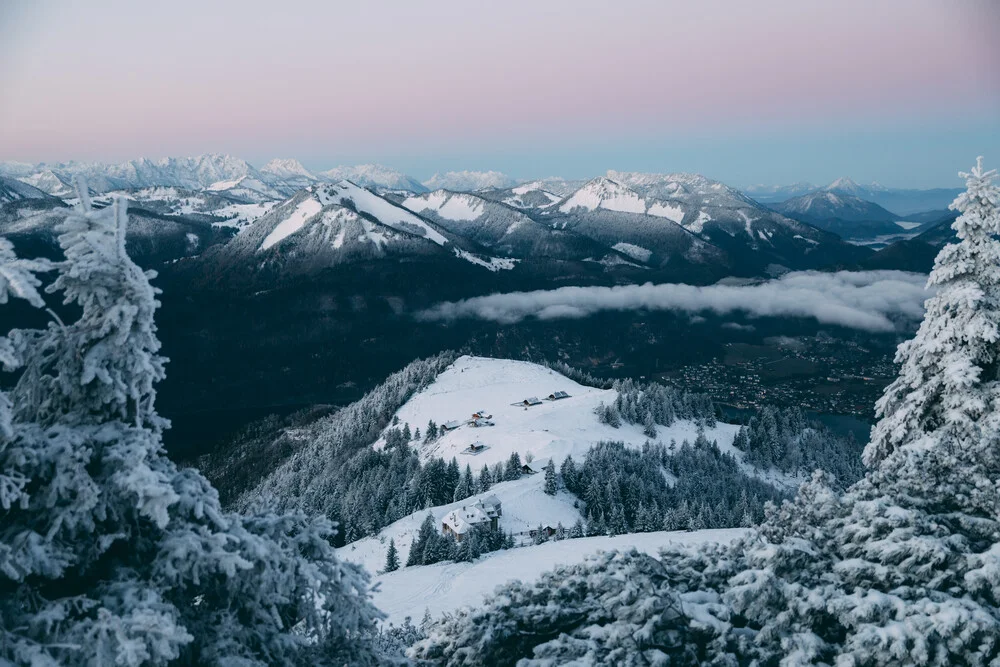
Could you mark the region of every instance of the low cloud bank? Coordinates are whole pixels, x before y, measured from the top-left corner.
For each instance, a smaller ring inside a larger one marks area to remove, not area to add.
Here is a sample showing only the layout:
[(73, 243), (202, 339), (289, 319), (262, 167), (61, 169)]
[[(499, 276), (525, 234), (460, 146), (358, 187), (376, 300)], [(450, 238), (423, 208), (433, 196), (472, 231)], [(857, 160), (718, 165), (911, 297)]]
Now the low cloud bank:
[(603, 311), (670, 310), (694, 313), (706, 311), (721, 315), (739, 312), (752, 317), (808, 317), (821, 323), (877, 332), (889, 332), (897, 329), (899, 324), (912, 324), (923, 316), (923, 302), (931, 295), (925, 289), (926, 275), (895, 271), (841, 272), (827, 273), (809, 271), (789, 273), (778, 279), (755, 284), (695, 286), (680, 284), (651, 284), (608, 287), (565, 287), (552, 290), (498, 294), (439, 304), (418, 314), (418, 318), (427, 321), (449, 321), (468, 317), (508, 324), (532, 317), (543, 320), (584, 317)]

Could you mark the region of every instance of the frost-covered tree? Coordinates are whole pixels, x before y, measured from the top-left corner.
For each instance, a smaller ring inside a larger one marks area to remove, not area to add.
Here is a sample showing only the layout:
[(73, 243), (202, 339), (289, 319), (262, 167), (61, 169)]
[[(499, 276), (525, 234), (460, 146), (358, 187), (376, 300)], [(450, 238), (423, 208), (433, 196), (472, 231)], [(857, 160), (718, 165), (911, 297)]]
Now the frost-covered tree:
[(550, 459), (544, 468), (544, 485), (543, 489), (546, 494), (551, 495), (555, 495), (557, 491), (557, 481), (555, 465), (553, 459)]
[(567, 664), (592, 665), (696, 665), (698, 656), (688, 640), (689, 622), (682, 612), (681, 601), (669, 585), (664, 565), (653, 557), (635, 552), (598, 554), (583, 563), (555, 568), (533, 583), (511, 582), (501, 587), (478, 608), (460, 611), (428, 628), (428, 636), (409, 650), (412, 658), (450, 667), (489, 665), (522, 667)]
[(1000, 218), (997, 211), (1000, 193), (980, 163), (966, 176), (968, 188), (952, 205), (962, 213), (954, 224), (960, 241), (941, 250), (929, 281), (939, 291), (928, 301), (925, 317), (915, 338), (899, 348), (900, 375), (878, 403), (879, 420), (864, 456), (871, 471), (840, 498), (831, 491), (828, 479), (818, 478), (801, 490), (796, 502), (774, 511), (745, 549), (746, 569), (731, 581), (726, 595), (732, 609), (759, 628), (758, 658), (792, 654), (809, 661), (838, 661), (844, 664), (995, 664), (1000, 658), (1000, 433), (1000, 387), (997, 380), (997, 345), (1000, 316)]
[(475, 484), (471, 467), (468, 463), (461, 475), (459, 481), (455, 488), (453, 499), (455, 502), (467, 499), (475, 494)]
[(149, 284), (155, 273), (142, 271), (125, 253), (126, 201), (122, 198), (103, 211), (93, 211), (82, 187), (81, 210), (69, 213), (57, 229), (65, 260), (51, 264), (18, 261), (7, 242), (0, 239), (0, 303), (11, 294), (41, 308), (45, 303), (33, 274), (52, 267), (59, 273), (45, 291), (58, 294), (77, 316), (70, 323), (55, 319), (43, 330), (16, 330), (0, 340), (0, 355), (6, 369), (21, 369), (21, 376), (0, 407), (0, 662), (15, 664), (160, 665), (175, 661), (187, 664), (367, 664), (377, 660), (368, 640), (379, 613), (369, 602), (368, 577), (358, 566), (338, 561), (331, 545), (335, 527), (325, 519), (313, 520), (301, 514), (246, 516), (225, 513), (212, 486), (196, 471), (177, 468), (164, 454), (160, 432), (169, 425), (155, 410), (155, 384), (165, 376), (154, 320), (157, 291)]
[(484, 464), (479, 474), (477, 487), (479, 493), (486, 493), (491, 487), (493, 483), (493, 478), (488, 465)]
[(396, 571), (399, 567), (399, 561), (398, 552), (393, 539), (391, 539), (387, 551), (384, 572), (391, 572)]
[(867, 464), (877, 464), (901, 446), (945, 425), (969, 434), (980, 431), (980, 422), (994, 407), (1000, 334), (1000, 246), (994, 238), (1000, 231), (1000, 214), (995, 170), (983, 171), (981, 156), (970, 173), (962, 174), (967, 180), (967, 189), (950, 207), (962, 213), (952, 225), (960, 242), (945, 246), (938, 255), (927, 285), (937, 288), (937, 294), (927, 301), (925, 317), (915, 337), (900, 346), (895, 359), (902, 367), (899, 375), (875, 406), (880, 418), (864, 455)]

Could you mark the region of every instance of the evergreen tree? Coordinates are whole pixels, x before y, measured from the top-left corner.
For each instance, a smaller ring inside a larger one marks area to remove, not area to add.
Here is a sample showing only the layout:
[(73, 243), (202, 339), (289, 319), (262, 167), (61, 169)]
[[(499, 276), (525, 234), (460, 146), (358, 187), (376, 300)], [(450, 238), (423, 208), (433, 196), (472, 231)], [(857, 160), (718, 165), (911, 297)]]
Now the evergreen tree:
[(550, 459), (544, 468), (544, 493), (555, 496), (557, 490), (557, 483), (555, 466), (553, 459)]
[(520, 479), (522, 472), (522, 466), (520, 457), (517, 452), (513, 452), (510, 456), (508, 460), (504, 471), (503, 478), (506, 481), (511, 481)]
[(643, 432), (646, 437), (653, 439), (657, 438), (657, 431), (656, 424), (653, 417), (652, 412), (646, 412), (643, 424)]
[(488, 465), (484, 464), (480, 472), (478, 480), (478, 493), (486, 493), (493, 486), (493, 478)]
[(576, 468), (575, 463), (570, 455), (566, 456), (560, 469), (560, 474), (564, 484), (568, 489), (572, 489), (576, 488)]
[(474, 486), (471, 468), (468, 464), (466, 468), (462, 473), (453, 495), (453, 501), (456, 502), (466, 499), (474, 495)]
[(461, 473), (456, 458), (453, 457), (447, 467), (445, 477), (443, 482), (444, 487), (442, 495), (446, 498), (443, 502), (447, 503), (450, 499), (454, 497), (455, 491), (461, 479)]
[(390, 539), (390, 541), (386, 556), (386, 560), (384, 568), (384, 572), (391, 572), (396, 571), (399, 567), (399, 562), (398, 553), (393, 539)]
[[(169, 424), (155, 412), (155, 386), (165, 375), (154, 319), (157, 290), (149, 284), (155, 273), (142, 271), (125, 253), (126, 199), (98, 212), (91, 208), (85, 186), (80, 188), (80, 212), (72, 211), (56, 226), (64, 259), (51, 265), (59, 274), (47, 289), (75, 307), (73, 322), (54, 321), (46, 330), (16, 330), (0, 340), (0, 356), (6, 368), (22, 371), (9, 396), (0, 401), (0, 586), (0, 662), (11, 664), (115, 664), (124, 666), (182, 664), (374, 664), (370, 638), (378, 612), (369, 603), (368, 578), (359, 567), (338, 561), (331, 544), (335, 531), (329, 521), (296, 514), (244, 516), (223, 512), (215, 489), (196, 470), (178, 468), (165, 456), (161, 433)], [(12, 294), (36, 306), (45, 305), (33, 273), (51, 266), (17, 260), (8, 243), (0, 238), (0, 304)]]
[(432, 513), (428, 512), (418, 531), (418, 533), (411, 546), (406, 563), (406, 567), (423, 564), (424, 560), (425, 551), (428, 545), (437, 534), (436, 523)]

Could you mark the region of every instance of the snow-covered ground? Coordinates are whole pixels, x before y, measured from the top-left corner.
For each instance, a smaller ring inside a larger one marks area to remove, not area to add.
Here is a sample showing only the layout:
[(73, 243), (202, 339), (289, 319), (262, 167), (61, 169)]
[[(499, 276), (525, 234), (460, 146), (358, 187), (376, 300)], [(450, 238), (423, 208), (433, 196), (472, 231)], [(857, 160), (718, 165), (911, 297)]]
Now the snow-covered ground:
[[(622, 441), (637, 448), (648, 440), (640, 425), (624, 424), (618, 429), (599, 422), (593, 410), (601, 403), (612, 403), (617, 397), (616, 391), (583, 386), (546, 367), (523, 361), (461, 356), (429, 386), (411, 398), (396, 414), (400, 421), (424, 432), (429, 419), (440, 425), (456, 420), (463, 425), (428, 444), (414, 443), (423, 461), (434, 457), (457, 458), (461, 468), (468, 462), (477, 473), (483, 465), (504, 462), (516, 451), (524, 460), (529, 453), (540, 467), (550, 457), (560, 464), (568, 454), (581, 461), (591, 446), (601, 441)], [(667, 443), (673, 438), (679, 445), (683, 440), (694, 441), (699, 427), (693, 422), (681, 421), (667, 427), (658, 427), (657, 440)], [(704, 431), (709, 440), (716, 440), (724, 450), (739, 454), (731, 445), (739, 426), (721, 423)], [(465, 423), (480, 409), (491, 415), (494, 426), (474, 427)], [(470, 454), (465, 451), (476, 440), (488, 447), (479, 454)], [(566, 391), (570, 398), (553, 401), (544, 400), (556, 391)], [(541, 404), (525, 408), (520, 402), (529, 397), (541, 398)], [(379, 439), (376, 448), (385, 443)]]
[[(568, 530), (581, 516), (576, 498), (562, 489), (554, 496), (545, 495), (543, 467), (552, 458), (558, 467), (569, 454), (581, 464), (590, 448), (601, 441), (623, 441), (627, 446), (640, 447), (649, 440), (639, 425), (624, 424), (617, 429), (599, 422), (594, 410), (600, 403), (612, 403), (617, 392), (583, 386), (546, 367), (522, 361), (462, 356), (397, 411), (399, 422), (424, 431), (430, 418), (440, 425), (453, 421), (463, 424), (430, 443), (412, 442), (424, 462), (435, 457), (456, 458), (462, 470), (468, 464), (477, 476), (485, 463), (491, 467), (506, 461), (515, 451), (538, 472), (517, 480), (494, 484), (487, 494), (417, 512), (383, 528), (378, 535), (361, 539), (340, 550), (342, 557), (361, 564), (373, 572), (382, 569), (389, 540), (395, 540), (401, 562), (405, 562), (416, 533), (429, 510), (440, 530), (440, 520), (449, 512), (491, 493), (501, 501), (503, 513), (498, 526), (505, 532), (523, 533), (542, 524), (554, 527), (560, 523)], [(678, 421), (669, 427), (657, 426), (657, 441), (693, 442), (699, 432), (696, 422)], [(705, 430), (706, 437), (717, 442), (721, 449), (742, 460), (742, 453), (731, 445), (739, 426), (721, 423)], [(777, 485), (793, 488), (803, 480), (770, 471), (760, 471), (744, 463), (744, 471)], [(473, 427), (466, 422), (479, 410), (490, 416), (494, 426)], [(568, 392), (569, 398), (549, 402), (544, 398), (557, 391)], [(476, 455), (466, 451), (474, 441), (487, 447)], [(525, 407), (521, 402), (530, 396), (542, 399), (541, 404)], [(374, 447), (384, 446), (383, 438)]]
[[(522, 361), (462, 356), (397, 411), (398, 421), (424, 433), (429, 419), (440, 425), (455, 421), (461, 425), (430, 443), (412, 441), (422, 460), (456, 457), (462, 470), (468, 464), (476, 476), (483, 466), (506, 462), (515, 451), (538, 472), (492, 486), (486, 494), (477, 494), (469, 499), (416, 512), (382, 529), (379, 534), (356, 541), (338, 550), (340, 557), (360, 564), (373, 573), (383, 569), (390, 539), (396, 544), (401, 564), (405, 563), (421, 523), (430, 511), (440, 531), (442, 518), (450, 511), (494, 494), (502, 504), (499, 528), (518, 535), (540, 525), (571, 527), (581, 516), (578, 499), (561, 488), (554, 496), (545, 495), (543, 466), (552, 458), (558, 467), (568, 454), (581, 463), (591, 447), (601, 441), (623, 441), (627, 446), (640, 447), (649, 439), (639, 425), (624, 424), (617, 429), (599, 422), (594, 410), (602, 402), (607, 404), (616, 400), (616, 391), (583, 386), (546, 367)], [(512, 578), (530, 579), (560, 563), (571, 563), (599, 550), (634, 548), (653, 553), (670, 542), (689, 543), (727, 541), (741, 534), (740, 529), (687, 532), (659, 532), (566, 540), (487, 554), (473, 563), (444, 563), (406, 568), (377, 577), (381, 588), (374, 598), (379, 607), (389, 614), (391, 622), (400, 623), (407, 615), (418, 621), (427, 607), (434, 615), (478, 602), (498, 585)], [(658, 426), (656, 441), (694, 441), (699, 431), (696, 423), (681, 420), (668, 427)], [(721, 423), (705, 430), (705, 436), (742, 461), (742, 453), (731, 445), (739, 426)], [(745, 471), (777, 485), (793, 487), (803, 480), (762, 471), (742, 462)], [(492, 426), (473, 427), (467, 422), (480, 410), (491, 416)], [(466, 451), (474, 441), (487, 447), (476, 455)], [(568, 398), (551, 401), (545, 399), (559, 390), (569, 394)], [(542, 403), (526, 407), (522, 401), (536, 396)], [(384, 438), (373, 446), (384, 447)]]
[(477, 494), (468, 499), (416, 512), (382, 529), (378, 535), (361, 539), (341, 548), (341, 557), (363, 565), (372, 573), (384, 567), (386, 549), (390, 540), (394, 540), (402, 563), (406, 562), (413, 541), (428, 512), (434, 516), (437, 527), (441, 530), (441, 520), (447, 513), (464, 505), (471, 505), (478, 499), (493, 495), (501, 501), (502, 515), (499, 521), (500, 530), (518, 535), (536, 527), (540, 523), (556, 527), (560, 522), (567, 530), (582, 516), (574, 504), (576, 498), (564, 490), (560, 490), (555, 496), (546, 495), (543, 490), (544, 474), (526, 475), (520, 479), (496, 484), (485, 494)]
[[(558, 565), (579, 562), (589, 555), (600, 551), (634, 549), (653, 554), (669, 544), (698, 544), (712, 542), (728, 542), (742, 535), (745, 529), (722, 529), (691, 532), (659, 532), (630, 534), (611, 537), (594, 537), (548, 542), (543, 544), (490, 553), (470, 563), (440, 563), (426, 566), (404, 567), (396, 571), (374, 577), (379, 588), (374, 595), (374, 603), (388, 615), (387, 622), (398, 625), (408, 616), (417, 624), (427, 609), (434, 617), (467, 606), (476, 606), (499, 585), (513, 579), (529, 581)], [(341, 550), (341, 557), (351, 560), (350, 547)]]

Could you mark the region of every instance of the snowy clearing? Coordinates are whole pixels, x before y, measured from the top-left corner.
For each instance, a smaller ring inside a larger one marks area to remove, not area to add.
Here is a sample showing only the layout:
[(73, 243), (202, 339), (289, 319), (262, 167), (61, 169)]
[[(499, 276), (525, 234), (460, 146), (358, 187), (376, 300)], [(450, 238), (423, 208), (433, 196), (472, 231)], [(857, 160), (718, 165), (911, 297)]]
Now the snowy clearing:
[[(613, 537), (591, 537), (549, 542), (537, 545), (489, 553), (470, 563), (441, 563), (425, 566), (414, 566), (374, 577), (379, 588), (374, 595), (374, 604), (388, 615), (387, 622), (398, 625), (408, 616), (417, 624), (426, 609), (434, 616), (468, 606), (476, 606), (499, 585), (513, 579), (529, 581), (558, 565), (583, 561), (586, 556), (601, 551), (634, 549), (655, 555), (668, 544), (694, 545), (713, 542), (725, 543), (744, 535), (745, 529), (719, 529), (690, 532), (660, 532), (627, 534)], [(350, 561), (350, 547), (340, 550), (341, 556)]]
[[(618, 395), (615, 391), (583, 386), (544, 366), (521, 361), (461, 356), (429, 386), (411, 398), (396, 414), (400, 422), (423, 430), (431, 418), (440, 425), (457, 420), (461, 425), (430, 443), (413, 443), (424, 461), (434, 457), (457, 458), (462, 468), (468, 462), (476, 471), (484, 465), (505, 462), (515, 451), (524, 459), (530, 452), (538, 460), (553, 458), (560, 463), (569, 454), (581, 461), (591, 446), (601, 441), (622, 441), (637, 448), (649, 439), (643, 434), (641, 425), (624, 424), (617, 429), (599, 422), (594, 410), (600, 403), (612, 403)], [(658, 440), (668, 443), (671, 439), (692, 441), (697, 437), (698, 425), (689, 421), (679, 421), (668, 427), (658, 427)], [(720, 423), (705, 431), (707, 439), (717, 441), (722, 450), (740, 454), (730, 446), (739, 426)], [(474, 427), (466, 423), (480, 409), (492, 416), (493, 426)], [(489, 448), (477, 455), (462, 453), (477, 439)], [(570, 397), (554, 401), (546, 399), (556, 391), (566, 391)], [(541, 399), (541, 404), (527, 407), (520, 403), (531, 396)], [(385, 441), (379, 440), (375, 446), (380, 447)]]
[(292, 234), (300, 230), (308, 219), (319, 212), (322, 208), (322, 203), (311, 197), (302, 201), (291, 214), (278, 223), (261, 244), (260, 250), (266, 250)]

